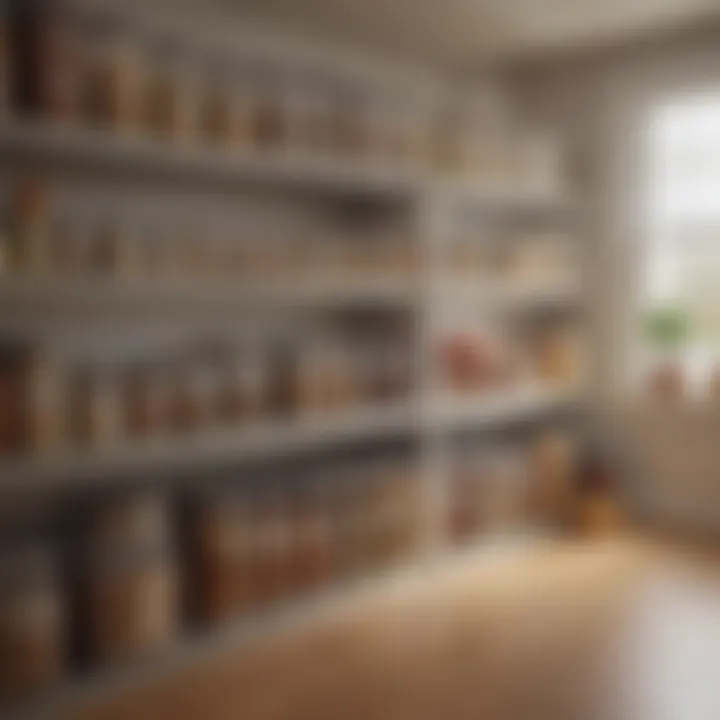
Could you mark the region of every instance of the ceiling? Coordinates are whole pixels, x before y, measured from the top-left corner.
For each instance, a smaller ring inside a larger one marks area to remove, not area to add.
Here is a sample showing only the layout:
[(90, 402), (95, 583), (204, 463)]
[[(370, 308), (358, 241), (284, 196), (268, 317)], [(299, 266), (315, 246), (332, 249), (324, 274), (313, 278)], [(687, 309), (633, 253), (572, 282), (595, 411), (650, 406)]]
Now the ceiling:
[(594, 45), (650, 34), (690, 24), (711, 16), (720, 18), (720, 0), (216, 0), (229, 8), (257, 20), (269, 21), (296, 32), (329, 37), (333, 40), (376, 49), (384, 54), (391, 53), (453, 68), (470, 68), (486, 60), (506, 59), (570, 47)]

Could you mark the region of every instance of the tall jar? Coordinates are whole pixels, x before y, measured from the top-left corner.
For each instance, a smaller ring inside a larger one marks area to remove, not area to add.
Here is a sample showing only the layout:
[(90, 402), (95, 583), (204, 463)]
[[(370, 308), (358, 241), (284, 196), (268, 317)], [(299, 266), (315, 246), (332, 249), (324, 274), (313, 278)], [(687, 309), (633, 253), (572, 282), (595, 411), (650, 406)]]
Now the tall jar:
[(67, 4), (45, 2), (41, 3), (17, 3), (18, 14), (13, 23), (16, 45), (26, 50), (15, 77), (23, 76), (13, 91), (20, 109), (25, 113), (52, 123), (77, 123), (80, 115), (80, 98), (79, 91), (82, 63), (82, 52), (88, 34), (85, 27), (87, 15)]
[(254, 72), (253, 83), (252, 136), (255, 148), (260, 151), (266, 151), (279, 150), (285, 146), (288, 138), (288, 117), (285, 99), (285, 89), (283, 81), (278, 72), (271, 69), (261, 69)]
[(253, 606), (255, 599), (252, 577), (253, 527), (247, 502), (238, 497), (228, 497), (226, 493), (221, 493), (202, 504), (196, 513), (193, 522), (194, 552), (194, 600), (202, 621), (215, 623), (246, 612)]
[(198, 89), (197, 100), (197, 129), (199, 142), (218, 149), (230, 147), (234, 139), (235, 108), (234, 103), (234, 78), (227, 61), (212, 60), (206, 63)]
[(57, 555), (51, 546), (31, 545), (19, 547), (9, 547), (0, 552), (0, 705), (43, 690), (60, 681), (65, 671), (66, 652), (65, 600), (62, 588)]
[(93, 449), (107, 449), (117, 445), (123, 439), (122, 408), (117, 373), (113, 367), (104, 366), (81, 368), (76, 371), (69, 388), (69, 410), (71, 434), (74, 441), (77, 445)]
[(257, 499), (253, 512), (253, 521), (252, 525), (253, 541), (251, 569), (251, 579), (253, 587), (253, 596), (259, 605), (269, 605), (283, 598), (291, 587), (289, 540), (287, 507), (282, 496), (274, 491)]
[(196, 136), (196, 100), (194, 96), (194, 81), (188, 68), (183, 62), (184, 51), (179, 43), (172, 38), (166, 38), (151, 47), (144, 59), (148, 69), (143, 75), (139, 104), (139, 114), (142, 131), (152, 138), (184, 146)]
[(133, 130), (137, 122), (138, 68), (137, 56), (129, 41), (128, 30), (117, 18), (108, 14), (98, 14), (87, 24), (87, 36), (84, 40), (82, 70), (80, 85), (80, 104), (83, 122), (92, 127), (121, 134)]
[(51, 265), (52, 251), (50, 232), (48, 193), (42, 183), (32, 176), (19, 181), (14, 188), (10, 202), (10, 241), (8, 262), (11, 270), (18, 272), (32, 274), (41, 274), (47, 272)]
[(65, 393), (63, 372), (54, 358), (43, 352), (33, 351), (22, 354), (20, 370), (20, 380), (22, 391), (22, 404), (20, 417), (24, 417), (24, 444), (26, 452), (32, 455), (41, 455), (55, 453), (63, 449), (66, 439), (64, 423)]
[(89, 655), (95, 662), (108, 663), (123, 661), (168, 645), (175, 636), (179, 621), (178, 572), (170, 529), (169, 509), (166, 499), (161, 494), (140, 494), (105, 498), (103, 505), (94, 509), (85, 537), (86, 554), (82, 586), (83, 618), (83, 634)]
[(227, 363), (220, 388), (217, 404), (220, 418), (225, 424), (248, 423), (260, 422), (266, 414), (268, 398), (267, 378), (262, 358), (258, 353), (246, 352), (239, 357), (234, 358)]
[(170, 398), (171, 388), (162, 368), (146, 363), (133, 366), (128, 370), (125, 378), (123, 398), (126, 432), (131, 439), (148, 440), (163, 435), (170, 425)]
[(86, 610), (83, 615), (88, 652), (94, 662), (104, 664), (126, 661), (143, 654), (167, 647), (176, 636), (179, 622), (178, 572), (174, 557), (168, 548), (140, 548), (123, 552), (97, 552), (88, 564), (84, 583)]

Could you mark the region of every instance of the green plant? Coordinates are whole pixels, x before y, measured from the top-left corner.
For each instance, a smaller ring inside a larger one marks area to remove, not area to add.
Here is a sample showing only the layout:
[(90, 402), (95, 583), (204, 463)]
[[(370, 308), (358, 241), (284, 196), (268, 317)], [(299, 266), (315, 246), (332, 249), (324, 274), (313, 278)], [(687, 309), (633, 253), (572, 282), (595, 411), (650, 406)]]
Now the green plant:
[(690, 332), (690, 319), (686, 311), (680, 307), (666, 306), (653, 308), (647, 313), (645, 325), (647, 337), (651, 344), (658, 348), (667, 350), (680, 348), (687, 342)]

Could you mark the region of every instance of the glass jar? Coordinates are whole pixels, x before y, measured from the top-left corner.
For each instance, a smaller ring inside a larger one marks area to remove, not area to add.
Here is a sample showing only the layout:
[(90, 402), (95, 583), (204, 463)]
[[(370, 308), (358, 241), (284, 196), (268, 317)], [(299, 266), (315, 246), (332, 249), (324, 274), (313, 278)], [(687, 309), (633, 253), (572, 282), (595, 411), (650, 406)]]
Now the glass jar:
[(246, 501), (238, 497), (231, 497), (221, 492), (219, 496), (203, 503), (194, 517), (194, 532), (196, 577), (194, 601), (201, 619), (208, 622), (217, 623), (248, 611), (255, 602), (252, 573), (254, 544), (252, 519)]
[(171, 551), (162, 547), (138, 547), (131, 550), (106, 550), (93, 553), (87, 565), (83, 585), (84, 610), (82, 619), (88, 652), (95, 663), (106, 664), (128, 661), (147, 653), (159, 650), (170, 645), (177, 635), (179, 627), (179, 602), (177, 565)]
[(193, 79), (188, 69), (183, 63), (184, 52), (182, 47), (172, 38), (166, 38), (150, 47), (145, 60), (148, 69), (144, 74), (140, 96), (140, 108), (139, 113), (142, 130), (153, 139), (184, 145), (196, 137), (196, 102)]
[(79, 368), (71, 382), (69, 389), (69, 407), (71, 435), (76, 444), (96, 449), (107, 449), (117, 445), (123, 438), (122, 408), (116, 373), (112, 367)]
[(120, 134), (135, 130), (137, 125), (138, 79), (139, 75), (137, 55), (128, 40), (128, 32), (118, 18), (112, 15), (99, 13), (90, 19), (85, 29), (86, 35), (83, 40), (82, 55), (82, 72), (80, 80), (80, 106), (83, 122), (92, 127)]
[(227, 61), (214, 61), (207, 63), (197, 96), (197, 127), (198, 139), (203, 143), (214, 148), (226, 148), (233, 144), (235, 127), (234, 86), (234, 78), (232, 74), (232, 70)]
[(262, 357), (257, 354), (247, 352), (229, 362), (224, 372), (218, 399), (219, 416), (226, 424), (247, 423), (258, 422), (263, 419), (267, 408), (267, 378)]
[(285, 91), (283, 80), (277, 71), (270, 69), (255, 70), (253, 81), (252, 135), (254, 147), (260, 151), (278, 150), (286, 145), (288, 137), (288, 119), (284, 93)]
[(0, 554), (0, 705), (44, 690), (60, 681), (65, 673), (66, 650), (65, 600), (62, 589), (57, 554), (52, 547), (39, 544), (7, 547)]
[(20, 373), (20, 380), (22, 388), (22, 406), (18, 417), (24, 417), (24, 450), (32, 455), (39, 455), (57, 453), (65, 447), (64, 399), (63, 373), (54, 358), (43, 352), (27, 352), (21, 360)]
[(332, 144), (334, 152), (338, 155), (357, 159), (367, 157), (369, 152), (368, 141), (368, 134), (365, 115), (366, 107), (360, 92), (344, 89), (338, 89), (334, 92), (331, 127)]
[(77, 275), (87, 272), (90, 267), (90, 255), (92, 228), (82, 214), (72, 210), (68, 211), (63, 210), (52, 217), (50, 230), (51, 240), (51, 255), (50, 264), (53, 272), (64, 276), (71, 275)]
[(126, 434), (132, 439), (149, 440), (164, 435), (170, 424), (170, 385), (162, 368), (146, 363), (140, 363), (128, 370), (125, 379), (123, 397)]
[(253, 596), (259, 605), (266, 605), (282, 599), (288, 592), (291, 587), (291, 571), (287, 508), (280, 495), (276, 494), (259, 498), (253, 510), (251, 575), (253, 588)]
[(28, 3), (22, 10), (15, 27), (18, 41), (26, 48), (28, 73), (23, 83), (16, 88), (20, 110), (53, 123), (76, 123), (81, 118), (80, 87), (82, 67), (82, 53), (88, 34), (86, 30), (87, 14), (68, 5), (55, 3), (33, 4)]
[(30, 177), (20, 181), (15, 185), (10, 202), (10, 212), (11, 220), (9, 254), (9, 269), (22, 273), (35, 274), (45, 274), (51, 266), (52, 248), (50, 233), (49, 208), (50, 204), (48, 194), (43, 184), (34, 178)]
[(292, 509), (291, 552), (291, 570), (293, 591), (304, 592), (320, 587), (328, 582), (332, 573), (333, 553), (331, 527), (327, 504), (317, 488), (307, 488), (295, 501)]

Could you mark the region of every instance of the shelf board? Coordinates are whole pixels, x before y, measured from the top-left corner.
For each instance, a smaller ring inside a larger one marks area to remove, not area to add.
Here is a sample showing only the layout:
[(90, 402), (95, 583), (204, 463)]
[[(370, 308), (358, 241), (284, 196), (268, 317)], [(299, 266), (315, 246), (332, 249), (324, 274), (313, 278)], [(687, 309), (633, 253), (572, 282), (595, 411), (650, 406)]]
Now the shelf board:
[(270, 281), (264, 284), (227, 281), (186, 283), (181, 280), (121, 280), (89, 278), (15, 277), (0, 277), (0, 317), (16, 318), (20, 314), (70, 314), (73, 318), (103, 315), (107, 313), (148, 313), (170, 311), (193, 311), (262, 307), (322, 308), (352, 306), (385, 306), (394, 307), (415, 306), (419, 291), (412, 283), (371, 279), (367, 281), (357, 278), (339, 279), (329, 282), (318, 278), (316, 282)]
[(487, 393), (460, 397), (450, 394), (437, 400), (434, 416), (435, 423), (448, 429), (466, 427), (482, 429), (508, 423), (532, 419), (551, 413), (579, 406), (582, 402), (582, 394), (576, 391), (536, 387), (530, 387), (511, 393)]
[(310, 452), (330, 446), (412, 431), (418, 423), (418, 414), (410, 402), (370, 408), (299, 421), (275, 422), (252, 428), (231, 428), (184, 436), (160, 439), (116, 449), (83, 453), (77, 452), (24, 460), (7, 461), (0, 465), (0, 496), (78, 489), (118, 482), (127, 477), (155, 477), (202, 467), (248, 461), (270, 457), (277, 459), (306, 451)]
[(401, 565), (373, 571), (366, 576), (331, 585), (327, 588), (256, 614), (209, 629), (179, 641), (170, 648), (114, 670), (100, 671), (86, 677), (72, 680), (17, 707), (17, 717), (69, 717), (102, 703), (115, 701), (125, 692), (139, 690), (172, 675), (216, 660), (224, 654), (250, 650), (254, 644), (285, 636), (311, 627), (316, 623), (356, 611), (360, 605), (395, 596), (398, 591), (406, 594), (411, 587), (421, 593), (428, 580), (428, 571), (441, 575), (472, 564), (473, 570), (491, 569), (513, 557), (524, 554), (535, 544), (552, 542), (547, 532), (529, 528), (505, 531), (482, 537), (464, 547), (448, 548), (431, 555), (420, 554)]
[(509, 214), (552, 215), (563, 214), (569, 210), (571, 206), (565, 194), (559, 190), (537, 191), (531, 189), (500, 187), (470, 179), (454, 178), (439, 178), (432, 182), (431, 189), (435, 196), (451, 204), (495, 214)]
[(386, 167), (377, 162), (346, 161), (312, 152), (271, 151), (260, 153), (235, 152), (225, 149), (214, 150), (201, 147), (178, 147), (138, 136), (114, 136), (108, 133), (84, 128), (61, 127), (35, 121), (10, 120), (0, 124), (0, 152), (6, 155), (60, 161), (69, 166), (86, 166), (145, 172), (166, 177), (230, 183), (248, 183), (318, 191), (335, 195), (360, 195), (413, 197), (420, 188), (418, 172)]
[(93, 129), (56, 126), (42, 122), (10, 119), (0, 123), (0, 154), (24, 159), (55, 160), (71, 167), (77, 166), (146, 173), (177, 179), (236, 184), (241, 183), (314, 191), (337, 196), (373, 196), (379, 198), (418, 199), (422, 197), (438, 198), (495, 213), (554, 213), (569, 210), (567, 199), (559, 192), (535, 192), (531, 190), (500, 188), (462, 178), (435, 177), (431, 171), (417, 167), (394, 167), (375, 160), (342, 159), (311, 151), (293, 150), (259, 152), (235, 151), (202, 147), (180, 147), (133, 135), (117, 136)]
[(579, 284), (572, 282), (559, 282), (554, 285), (540, 286), (525, 286), (520, 282), (513, 283), (509, 280), (502, 282), (495, 282), (482, 280), (474, 281), (458, 277), (452, 283), (446, 280), (439, 295), (444, 304), (462, 303), (475, 306), (481, 305), (504, 311), (517, 312), (531, 311), (538, 308), (579, 307), (584, 300)]
[(305, 452), (317, 451), (343, 444), (417, 432), (429, 422), (432, 427), (451, 430), (462, 427), (487, 429), (575, 407), (582, 401), (577, 393), (537, 389), (524, 389), (516, 393), (488, 394), (462, 398), (451, 396), (440, 398), (424, 423), (419, 406), (412, 402), (398, 403), (300, 421), (274, 422), (253, 428), (216, 430), (193, 435), (161, 439), (111, 450), (83, 453), (77, 452), (39, 458), (6, 461), (0, 464), (0, 498), (51, 492), (58, 492), (119, 484), (132, 477), (155, 478), (172, 477), (172, 473), (186, 473), (190, 470), (269, 458), (280, 459)]

